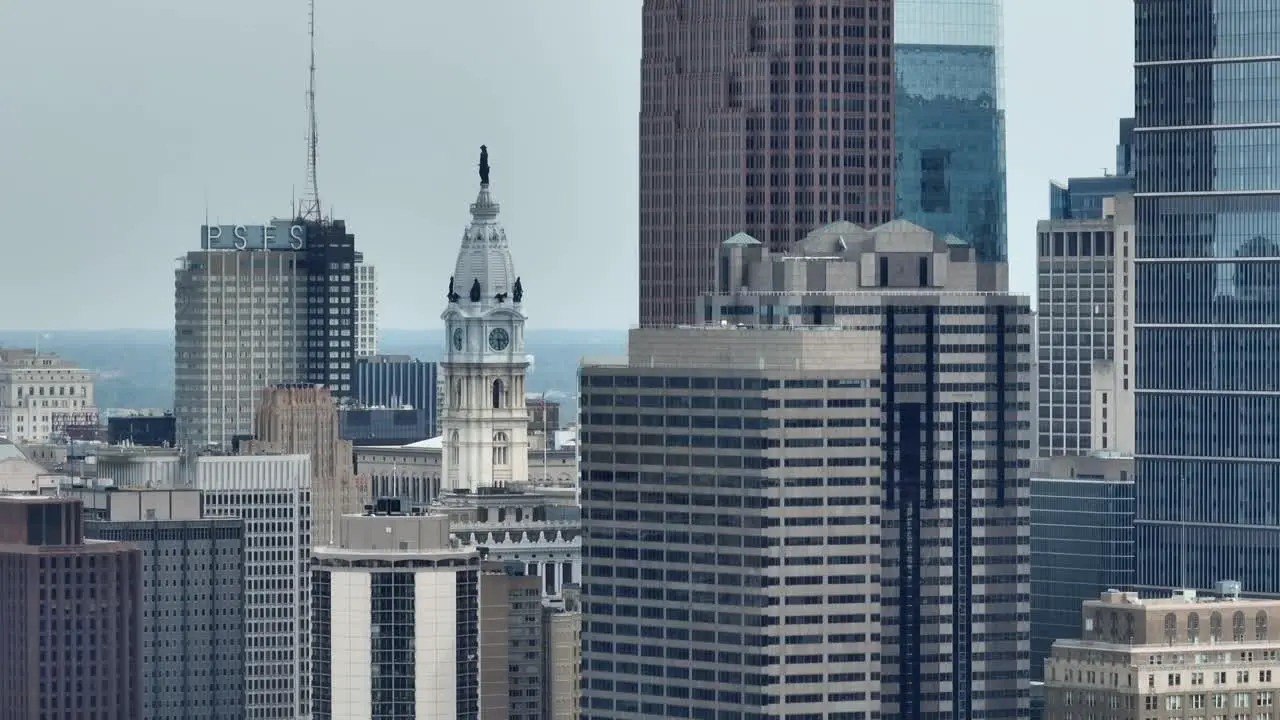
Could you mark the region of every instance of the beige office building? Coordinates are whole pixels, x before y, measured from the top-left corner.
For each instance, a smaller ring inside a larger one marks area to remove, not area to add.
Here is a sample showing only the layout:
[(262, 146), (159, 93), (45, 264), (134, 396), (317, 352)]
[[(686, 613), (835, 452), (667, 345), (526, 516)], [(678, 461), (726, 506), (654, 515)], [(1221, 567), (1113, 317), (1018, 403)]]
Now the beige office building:
[(1029, 298), (1008, 294), (1006, 265), (978, 262), (973, 248), (901, 220), (870, 229), (843, 222), (823, 226), (782, 253), (743, 233), (724, 241), (718, 252), (716, 292), (703, 298), (698, 326), (633, 330), (627, 359), (588, 362), (582, 369), (583, 601), (583, 711), (618, 718), (741, 716), (746, 717), (1022, 717), (1029, 709), (1030, 592), (1029, 489), (1032, 390)]
[(312, 534), (314, 546), (336, 543), (336, 520), (345, 514), (359, 512), (368, 500), (365, 485), (355, 476), (352, 443), (340, 437), (336, 404), (328, 388), (313, 386), (284, 386), (264, 390), (255, 417), (255, 442), (248, 447), (249, 452), (267, 452), (310, 455), (311, 461)]
[(1199, 597), (1191, 590), (1168, 598), (1141, 599), (1134, 593), (1109, 591), (1083, 605), (1081, 639), (1056, 641), (1045, 667), (1045, 720), (1161, 720), (1179, 718), (1190, 720), (1273, 720), (1280, 712), (1275, 705), (1280, 692), (1280, 600), (1235, 599), (1239, 584), (1221, 583), (1223, 597)]
[(1102, 217), (1040, 221), (1037, 228), (1038, 342), (1038, 446), (1042, 456), (1086, 454), (1093, 451), (1134, 453), (1134, 376), (1133, 287), (1134, 200), (1130, 193), (1104, 199)]

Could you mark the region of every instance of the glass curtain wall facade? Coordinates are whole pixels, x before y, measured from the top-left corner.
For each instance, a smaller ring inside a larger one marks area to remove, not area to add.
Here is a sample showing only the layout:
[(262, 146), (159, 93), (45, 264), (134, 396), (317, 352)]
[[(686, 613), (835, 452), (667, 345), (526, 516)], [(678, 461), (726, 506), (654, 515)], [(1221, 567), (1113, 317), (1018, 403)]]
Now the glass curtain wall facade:
[(1004, 261), (1007, 256), (1002, 0), (897, 0), (895, 7), (895, 195), (897, 215), (941, 235), (950, 234), (975, 246), (981, 260)]
[(1136, 378), (1137, 516), (1139, 585), (1164, 589), (1182, 584), (1204, 590), (1220, 579), (1238, 579), (1246, 593), (1280, 595), (1280, 455), (1280, 436), (1275, 425), (1280, 410), (1280, 272), (1280, 4), (1270, 0), (1136, 0), (1136, 16)]
[(1110, 478), (1082, 477), (1063, 478), (1033, 474), (1031, 482), (1031, 576), (1032, 681), (1042, 681), (1045, 661), (1055, 640), (1078, 638), (1081, 631), (1081, 609), (1083, 601), (1094, 600), (1107, 589), (1132, 591), (1135, 579), (1133, 531), (1135, 483), (1131, 476)]

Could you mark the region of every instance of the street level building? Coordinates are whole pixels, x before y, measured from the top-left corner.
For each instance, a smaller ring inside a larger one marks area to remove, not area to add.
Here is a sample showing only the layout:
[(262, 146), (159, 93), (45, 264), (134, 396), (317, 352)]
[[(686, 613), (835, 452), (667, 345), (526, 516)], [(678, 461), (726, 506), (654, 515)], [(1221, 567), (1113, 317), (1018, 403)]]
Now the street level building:
[(542, 598), (558, 600), (566, 587), (575, 586), (582, 580), (582, 516), (575, 493), (571, 490), (514, 486), (481, 488), (473, 493), (446, 493), (430, 506), (431, 512), (448, 515), (453, 536), (465, 546), (483, 548), (489, 560), (522, 567), (526, 576), (537, 578)]
[(1105, 199), (1100, 218), (1039, 221), (1037, 228), (1038, 344), (1038, 443), (1041, 456), (1088, 454), (1093, 451), (1133, 454), (1135, 413), (1133, 301), (1135, 297), (1133, 195), (1127, 194)]
[(1031, 316), (1028, 298), (1008, 294), (1006, 265), (978, 262), (974, 248), (900, 220), (868, 230), (844, 221), (821, 227), (782, 254), (744, 233), (721, 244), (715, 293), (705, 296), (700, 327), (633, 330), (627, 360), (584, 363), (582, 377), (583, 627), (583, 718), (685, 717), (727, 711), (748, 717), (1025, 717), (1029, 707), (1030, 594)]
[(127, 543), (86, 539), (80, 500), (38, 496), (0, 496), (0, 699), (0, 716), (17, 720), (53, 719), (80, 720), (91, 710), (97, 720), (135, 720), (142, 717), (142, 603), (143, 581), (140, 551)]
[(245, 719), (245, 522), (237, 518), (211, 518), (204, 515), (200, 491), (192, 489), (135, 489), (72, 488), (61, 493), (83, 502), (86, 535), (95, 539), (126, 542), (138, 548), (142, 555), (142, 705), (141, 720), (241, 720)]
[(1076, 639), (1057, 640), (1045, 668), (1045, 720), (1072, 720), (1086, 716), (1106, 720), (1163, 720), (1175, 718), (1243, 718), (1267, 720), (1274, 717), (1280, 683), (1280, 601), (1241, 599), (1239, 582), (1218, 582), (1218, 596), (1205, 596), (1190, 590), (1159, 598), (1140, 599), (1137, 593), (1110, 591), (1082, 604), (1081, 630)]
[(421, 718), (472, 720), (479, 719), (479, 554), (452, 541), (446, 516), (410, 515), (398, 500), (379, 499), (362, 515), (341, 517), (338, 545), (317, 548), (314, 554), (313, 675), (315, 720), (374, 718), (390, 720)]

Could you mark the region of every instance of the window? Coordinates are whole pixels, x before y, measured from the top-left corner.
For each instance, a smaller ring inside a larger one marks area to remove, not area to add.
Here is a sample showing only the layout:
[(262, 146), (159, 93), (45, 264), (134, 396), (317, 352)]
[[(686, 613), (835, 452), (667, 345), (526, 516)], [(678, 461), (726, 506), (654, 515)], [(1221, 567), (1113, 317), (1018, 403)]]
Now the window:
[(492, 408), (497, 409), (504, 407), (506, 398), (506, 389), (502, 379), (495, 379), (492, 384)]
[(456, 379), (453, 383), (453, 398), (452, 407), (455, 409), (461, 408), (462, 404), (462, 382)]
[(503, 466), (507, 465), (509, 460), (508, 451), (508, 437), (505, 432), (496, 432), (493, 436), (493, 449), (492, 454), (494, 466)]
[(456, 430), (450, 433), (449, 448), (449, 462), (451, 467), (458, 467), (459, 463), (459, 434)]

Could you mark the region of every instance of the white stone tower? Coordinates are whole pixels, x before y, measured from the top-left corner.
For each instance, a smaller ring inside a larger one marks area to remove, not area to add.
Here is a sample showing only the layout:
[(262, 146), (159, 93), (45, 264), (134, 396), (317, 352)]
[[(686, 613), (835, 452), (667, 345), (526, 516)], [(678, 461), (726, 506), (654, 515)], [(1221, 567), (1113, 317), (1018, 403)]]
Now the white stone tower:
[(479, 196), (469, 209), (473, 218), (463, 237), (448, 294), (448, 304), (442, 315), (446, 331), (447, 348), (440, 379), (445, 389), (444, 408), (441, 418), (444, 468), (442, 489), (468, 489), (528, 480), (528, 413), (525, 402), (525, 377), (527, 365), (524, 342), (525, 317), (521, 308), (523, 291), (519, 277), (515, 275), (505, 231), (498, 221), (499, 207), (490, 194), (487, 148), (481, 147)]

